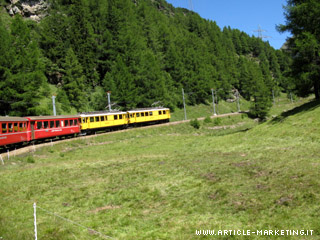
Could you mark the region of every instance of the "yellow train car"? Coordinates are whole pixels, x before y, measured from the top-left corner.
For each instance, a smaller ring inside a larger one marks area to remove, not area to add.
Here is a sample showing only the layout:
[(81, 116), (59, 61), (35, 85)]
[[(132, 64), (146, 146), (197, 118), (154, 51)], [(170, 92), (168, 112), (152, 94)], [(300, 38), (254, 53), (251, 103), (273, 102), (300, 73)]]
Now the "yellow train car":
[(80, 114), (81, 122), (81, 131), (84, 132), (88, 132), (106, 129), (109, 128), (125, 127), (128, 123), (127, 116), (127, 112), (113, 111), (111, 112), (98, 112), (84, 113)]
[(170, 109), (168, 108), (147, 108), (143, 109), (138, 109), (127, 111), (128, 115), (127, 116), (128, 120), (128, 124), (139, 125), (145, 123), (156, 123), (169, 122), (170, 116)]

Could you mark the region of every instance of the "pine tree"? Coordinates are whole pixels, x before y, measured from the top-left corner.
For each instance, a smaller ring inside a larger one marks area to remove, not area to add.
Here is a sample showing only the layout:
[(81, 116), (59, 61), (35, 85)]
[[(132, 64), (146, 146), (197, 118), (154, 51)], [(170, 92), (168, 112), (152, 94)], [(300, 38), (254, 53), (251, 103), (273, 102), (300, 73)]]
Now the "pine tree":
[(85, 94), (85, 77), (83, 74), (83, 69), (76, 56), (72, 48), (70, 48), (67, 52), (64, 65), (65, 73), (65, 74), (62, 79), (63, 79), (63, 83), (62, 88), (65, 92), (68, 97), (69, 100), (71, 105), (76, 108), (76, 110), (80, 111), (85, 109), (87, 98)]
[(270, 109), (272, 105), (271, 101), (270, 90), (267, 86), (264, 79), (263, 75), (261, 71), (256, 64), (252, 64), (251, 67), (252, 80), (254, 81), (253, 85), (251, 87), (251, 92), (250, 94), (253, 99), (253, 100), (250, 107), (250, 114), (261, 119), (265, 119), (267, 116)]
[(293, 35), (289, 43), (289, 47), (293, 57), (293, 61), (291, 75), (295, 81), (296, 89), (301, 96), (305, 96), (309, 94), (312, 88), (315, 95), (316, 99), (320, 99), (320, 64), (319, 66), (320, 58), (320, 28), (319, 24), (320, 6), (320, 2), (315, 0), (307, 0), (303, 1), (299, 0), (288, 0), (288, 4), (285, 9), (285, 14), (287, 21), (286, 25), (279, 25), (278, 30), (283, 32), (286, 31), (290, 31)]
[(135, 84), (134, 80), (134, 76), (130, 73), (130, 69), (126, 66), (124, 62), (119, 55), (112, 67), (110, 72), (107, 73), (104, 79), (104, 84), (106, 88), (105, 91), (111, 91), (112, 95), (112, 102), (115, 102), (119, 106), (121, 106), (127, 109), (134, 108), (140, 100), (142, 96), (137, 94), (138, 90)]
[(43, 88), (46, 80), (43, 71), (44, 67), (42, 61), (39, 49), (35, 40), (31, 36), (30, 30), (19, 15), (13, 19), (11, 26), (11, 37), (9, 39), (10, 45), (8, 49), (11, 55), (9, 56), (8, 60), (10, 64), (9, 70), (6, 71), (6, 94), (5, 101), (11, 105), (7, 109), (14, 115), (38, 115), (42, 113), (40, 108), (38, 108), (40, 99), (44, 96)]
[(86, 77), (85, 79), (90, 87), (96, 87), (99, 83), (99, 79), (96, 78), (96, 59), (95, 55), (96, 43), (94, 34), (92, 26), (90, 22), (90, 16), (88, 4), (87, 0), (80, 0), (75, 2), (69, 6), (69, 26), (68, 35), (70, 43), (81, 65), (86, 67), (83, 68), (83, 73)]
[(9, 79), (11, 74), (10, 70), (10, 66), (12, 62), (11, 45), (11, 37), (9, 33), (2, 23), (2, 22), (0, 17), (0, 43), (1, 41), (0, 48), (0, 115), (4, 115), (8, 114), (10, 110), (11, 110), (10, 105), (12, 98), (11, 94), (11, 90), (10, 89), (14, 86), (10, 86), (8, 79)]

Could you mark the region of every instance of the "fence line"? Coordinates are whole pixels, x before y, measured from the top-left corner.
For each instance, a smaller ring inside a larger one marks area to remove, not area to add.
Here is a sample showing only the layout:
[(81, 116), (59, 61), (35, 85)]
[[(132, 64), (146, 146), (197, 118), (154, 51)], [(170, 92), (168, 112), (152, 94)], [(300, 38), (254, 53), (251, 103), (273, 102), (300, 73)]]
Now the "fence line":
[(48, 214), (53, 215), (61, 219), (66, 221), (83, 228), (88, 230), (89, 231), (99, 235), (104, 238), (107, 239), (115, 239), (115, 238), (108, 236), (100, 232), (90, 228), (78, 223), (64, 217), (60, 216), (59, 215), (52, 212), (41, 207), (40, 208), (37, 204), (37, 208), (38, 208), (47, 213)]

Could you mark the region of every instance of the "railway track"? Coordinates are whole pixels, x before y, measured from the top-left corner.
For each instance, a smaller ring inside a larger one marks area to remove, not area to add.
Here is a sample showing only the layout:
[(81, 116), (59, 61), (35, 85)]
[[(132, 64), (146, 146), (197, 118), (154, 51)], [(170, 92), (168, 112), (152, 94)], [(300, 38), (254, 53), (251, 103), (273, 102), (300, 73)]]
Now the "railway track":
[[(75, 138), (66, 139), (37, 144), (33, 145), (29, 145), (21, 148), (10, 151), (9, 150), (9, 155), (10, 157), (19, 155), (27, 153), (34, 152), (38, 149), (47, 146), (52, 146), (59, 143), (68, 142), (81, 139), (86, 139), (93, 138), (97, 136), (101, 136), (115, 133), (131, 131), (135, 130), (135, 128), (128, 128), (130, 129), (126, 129), (115, 131), (102, 133), (94, 135), (82, 136)], [(166, 123), (139, 127), (139, 129), (142, 128), (150, 128), (166, 126), (175, 125), (190, 122), (190, 120), (184, 120), (182, 121), (178, 121)], [(220, 118), (242, 114), (247, 112), (235, 112), (237, 113), (232, 113), (222, 114), (214, 116), (211, 116), (212, 119), (216, 118)], [(8, 160), (8, 152), (6, 152), (0, 154), (1, 158), (5, 161)], [(205, 117), (200, 117), (202, 118), (196, 118), (200, 121), (205, 119)], [(0, 165), (2, 164), (0, 160)]]

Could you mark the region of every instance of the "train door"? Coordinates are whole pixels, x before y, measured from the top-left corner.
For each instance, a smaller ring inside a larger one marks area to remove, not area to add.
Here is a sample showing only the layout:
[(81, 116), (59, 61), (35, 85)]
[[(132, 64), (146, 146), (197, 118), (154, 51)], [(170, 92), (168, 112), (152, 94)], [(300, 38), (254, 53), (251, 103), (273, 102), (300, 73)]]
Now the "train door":
[(129, 124), (134, 124), (136, 121), (135, 117), (135, 113), (130, 113), (129, 116)]
[(35, 138), (35, 132), (34, 127), (35, 123), (33, 120), (31, 123), (31, 140), (34, 140)]

